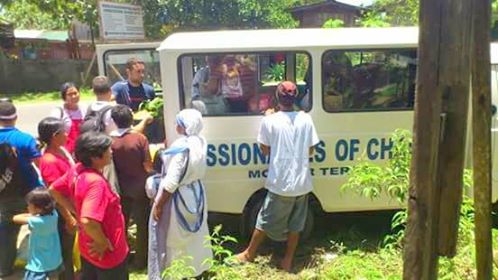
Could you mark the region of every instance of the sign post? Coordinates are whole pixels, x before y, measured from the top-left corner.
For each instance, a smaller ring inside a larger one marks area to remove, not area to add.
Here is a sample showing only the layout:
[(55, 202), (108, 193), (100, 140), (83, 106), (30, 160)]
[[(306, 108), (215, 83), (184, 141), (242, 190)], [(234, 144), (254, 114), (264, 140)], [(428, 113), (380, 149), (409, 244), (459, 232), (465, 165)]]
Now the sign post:
[(141, 40), (145, 39), (145, 34), (143, 22), (143, 12), (141, 6), (135, 5), (116, 3), (103, 1), (99, 1), (98, 6), (100, 25), (100, 34), (102, 39), (107, 40)]

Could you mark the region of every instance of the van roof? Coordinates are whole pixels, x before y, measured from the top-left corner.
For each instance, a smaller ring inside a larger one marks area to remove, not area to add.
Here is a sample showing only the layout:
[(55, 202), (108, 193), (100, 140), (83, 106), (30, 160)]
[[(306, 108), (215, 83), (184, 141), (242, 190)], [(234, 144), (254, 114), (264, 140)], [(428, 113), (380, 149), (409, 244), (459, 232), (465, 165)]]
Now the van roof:
[(319, 29), (278, 29), (256, 30), (215, 31), (193, 32), (187, 32), (175, 33), (171, 35), (162, 42), (158, 50), (178, 51), (187, 52), (213, 52), (227, 50), (237, 51), (250, 50), (256, 51), (258, 50), (287, 49), (299, 49), (313, 47), (324, 47), (331, 46), (339, 48), (362, 47), (382, 47), (396, 45), (400, 47), (416, 47), (418, 38), (418, 27), (389, 27), (387, 28), (349, 28)]

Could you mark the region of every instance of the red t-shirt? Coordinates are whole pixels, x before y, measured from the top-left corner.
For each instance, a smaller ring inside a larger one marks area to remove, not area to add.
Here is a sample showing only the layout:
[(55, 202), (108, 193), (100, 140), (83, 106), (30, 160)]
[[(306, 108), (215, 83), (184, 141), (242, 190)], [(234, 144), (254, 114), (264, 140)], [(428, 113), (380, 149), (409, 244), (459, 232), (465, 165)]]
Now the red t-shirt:
[(48, 186), (50, 185), (63, 175), (70, 169), (71, 165), (68, 159), (61, 155), (50, 152), (45, 152), (40, 159), (39, 166), (42, 177), (46, 185)]
[(63, 195), (72, 199), (76, 209), (78, 220), (82, 218), (86, 218), (94, 220), (100, 223), (104, 233), (112, 245), (115, 250), (106, 252), (101, 260), (95, 257), (90, 256), (88, 244), (93, 240), (81, 229), (78, 236), (80, 253), (85, 260), (102, 269), (109, 269), (115, 267), (123, 262), (127, 257), (129, 249), (126, 239), (126, 235), (124, 219), (121, 208), (119, 196), (112, 191), (110, 186), (101, 173), (93, 169), (85, 168), (80, 162), (72, 168), (62, 177), (55, 182), (52, 187)]

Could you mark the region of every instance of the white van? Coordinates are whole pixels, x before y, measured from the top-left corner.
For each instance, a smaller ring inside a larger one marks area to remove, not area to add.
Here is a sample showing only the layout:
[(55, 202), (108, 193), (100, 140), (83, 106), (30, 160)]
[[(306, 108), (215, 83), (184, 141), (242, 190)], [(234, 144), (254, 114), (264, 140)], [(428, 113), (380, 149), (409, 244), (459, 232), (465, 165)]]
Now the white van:
[[(341, 193), (340, 187), (346, 180), (349, 167), (362, 158), (380, 163), (389, 158), (392, 144), (390, 136), (397, 128), (412, 129), (416, 74), (418, 29), (414, 27), (393, 28), (359, 28), (226, 31), (175, 33), (159, 44), (152, 43), (144, 47), (138, 44), (97, 46), (100, 73), (113, 77), (117, 64), (123, 64), (128, 56), (135, 55), (145, 58), (151, 69), (150, 77), (161, 83), (165, 102), (165, 125), (168, 144), (175, 138), (174, 118), (179, 110), (193, 106), (203, 111), (205, 128), (203, 132), (208, 141), (208, 172), (204, 181), (207, 189), (208, 205), (211, 212), (242, 214), (242, 226), (247, 230), (254, 220), (264, 195), (264, 183), (267, 172), (267, 159), (262, 154), (256, 142), (256, 136), (264, 111), (272, 105), (272, 99), (277, 83), (283, 79), (295, 81), (300, 91), (298, 106), (311, 114), (321, 141), (311, 158), (314, 188), (311, 198), (313, 207), (308, 216), (307, 231), (311, 229), (313, 222), (313, 211), (335, 212), (366, 211), (401, 208), (399, 204), (386, 197), (376, 200), (363, 198), (352, 192)], [(492, 74), (493, 104), (497, 104), (498, 45), (492, 45)], [(495, 129), (497, 116), (493, 116), (493, 160), (497, 159)], [(493, 170), (493, 202), (497, 199), (496, 185), (498, 172), (496, 165)], [(231, 80), (222, 80), (219, 73), (223, 73)], [(227, 93), (226, 86), (231, 86), (235, 93)], [(158, 64), (161, 75), (157, 76)]]

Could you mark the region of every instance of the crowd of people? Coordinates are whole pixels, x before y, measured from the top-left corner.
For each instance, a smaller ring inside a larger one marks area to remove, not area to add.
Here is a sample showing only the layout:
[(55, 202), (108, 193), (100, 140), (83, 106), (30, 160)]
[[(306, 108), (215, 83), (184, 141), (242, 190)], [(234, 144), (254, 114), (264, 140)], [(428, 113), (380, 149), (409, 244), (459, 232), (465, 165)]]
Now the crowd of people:
[[(16, 246), (20, 225), (27, 224), (30, 230), (29, 251), (24, 279), (44, 279), (56, 277), (60, 279), (128, 279), (128, 264), (137, 269), (146, 269), (150, 280), (162, 279), (162, 272), (175, 260), (188, 256), (188, 265), (193, 268), (193, 273), (185, 277), (196, 277), (208, 270), (212, 252), (205, 238), (209, 233), (207, 222), (208, 210), (204, 186), (202, 180), (206, 172), (207, 141), (202, 135), (203, 123), (202, 113), (195, 109), (184, 109), (176, 115), (176, 130), (178, 137), (169, 147), (156, 153), (154, 160), (150, 153), (148, 140), (142, 132), (153, 117), (147, 116), (139, 123), (133, 126), (133, 112), (143, 100), (153, 98), (150, 87), (143, 83), (144, 63), (134, 57), (127, 62), (128, 80), (112, 86), (105, 76), (93, 78), (92, 87), (97, 100), (85, 108), (79, 104), (79, 89), (74, 83), (65, 83), (61, 89), (62, 106), (57, 107), (38, 124), (38, 141), (32, 136), (16, 129), (17, 116), (16, 108), (10, 100), (0, 100), (0, 247), (4, 249), (0, 257), (0, 277), (11, 275), (16, 255)], [(300, 231), (304, 228), (309, 193), (312, 187), (308, 159), (314, 145), (319, 142), (311, 117), (302, 111), (294, 111), (294, 101), (297, 95), (296, 84), (282, 81), (277, 88), (278, 112), (270, 114), (264, 118), (257, 138), (263, 152), (271, 157), (267, 184), (268, 194), (258, 216), (257, 225), (248, 248), (236, 257), (241, 262), (253, 261), (259, 245), (266, 236), (276, 240), (287, 240), (287, 251), (281, 265), (283, 269), (290, 270)], [(136, 252), (131, 256), (127, 231), (132, 219), (136, 225)], [(79, 272), (75, 273), (73, 260), (75, 243), (80, 256)]]

